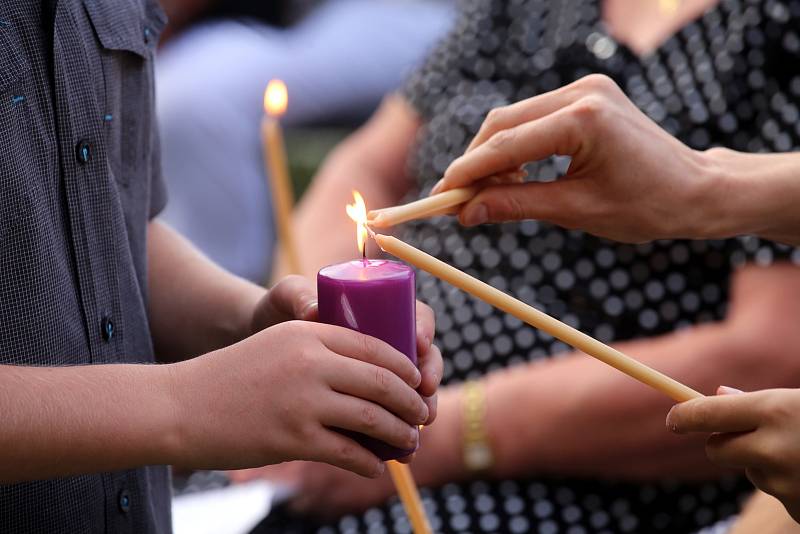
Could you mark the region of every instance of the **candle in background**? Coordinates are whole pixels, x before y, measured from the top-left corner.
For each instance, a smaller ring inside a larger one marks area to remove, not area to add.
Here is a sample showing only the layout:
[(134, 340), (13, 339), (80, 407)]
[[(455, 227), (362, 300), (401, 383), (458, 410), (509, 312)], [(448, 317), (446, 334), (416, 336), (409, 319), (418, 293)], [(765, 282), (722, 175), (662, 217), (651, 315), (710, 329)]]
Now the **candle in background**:
[[(264, 96), (264, 105), (265, 115), (262, 121), (261, 129), (264, 157), (266, 162), (272, 196), (272, 203), (279, 244), (285, 254), (287, 265), (291, 273), (300, 273), (300, 266), (298, 254), (291, 230), (291, 217), (294, 200), (293, 189), (289, 174), (285, 146), (279, 119), (286, 111), (288, 103), (288, 92), (285, 84), (279, 80), (271, 80), (267, 86)], [(272, 266), (268, 266), (268, 272)]]
[[(326, 267), (320, 270), (317, 278), (320, 322), (349, 328), (382, 340), (404, 354), (416, 365), (417, 361), (416, 345), (415, 286), (415, 275), (411, 268), (399, 262), (365, 258), (366, 229), (358, 224), (357, 237), (362, 258)], [(384, 461), (404, 457), (414, 451), (397, 449), (367, 436), (351, 434), (363, 445)], [(366, 210), (363, 200), (359, 195), (354, 206), (348, 206), (349, 213), (366, 221)]]

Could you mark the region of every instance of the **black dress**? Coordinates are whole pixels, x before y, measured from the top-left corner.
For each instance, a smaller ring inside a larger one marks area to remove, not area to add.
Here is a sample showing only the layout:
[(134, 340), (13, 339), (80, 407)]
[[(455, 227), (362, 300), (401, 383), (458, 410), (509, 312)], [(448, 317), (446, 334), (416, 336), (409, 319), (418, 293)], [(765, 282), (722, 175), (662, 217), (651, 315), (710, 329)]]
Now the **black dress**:
[[(595, 72), (609, 74), (648, 116), (692, 148), (703, 149), (719, 145), (742, 151), (790, 151), (800, 149), (800, 1), (724, 0), (642, 60), (607, 34), (600, 18), (599, 2), (583, 0), (462, 0), (461, 16), (454, 29), (407, 84), (405, 95), (426, 120), (412, 164), (419, 176), (420, 194), (425, 196), (450, 162), (462, 153), (490, 109), (548, 91)], [(732, 270), (747, 261), (768, 264), (782, 257), (800, 260), (796, 251), (753, 238), (712, 241), (664, 241), (638, 246), (622, 245), (533, 221), (465, 229), (448, 217), (410, 224), (403, 239), (605, 342), (660, 335), (694, 324), (723, 318)], [(727, 479), (714, 483), (690, 484), (668, 481), (640, 484), (537, 477), (502, 481), (479, 481), (422, 490), (435, 530), (442, 532), (553, 533), (692, 532), (737, 512), (740, 500), (752, 489), (745, 479)], [(445, 383), (453, 383), (498, 369), (565, 352), (568, 347), (424, 273), (418, 273), (418, 296), (437, 311), (437, 339), (445, 358)], [(322, 527), (296, 526), (279, 513), (270, 519), (283, 532), (411, 532), (400, 505), (394, 498), (385, 505)], [(565, 171), (568, 160), (556, 159), (535, 166), (530, 175), (538, 180), (552, 180)]]

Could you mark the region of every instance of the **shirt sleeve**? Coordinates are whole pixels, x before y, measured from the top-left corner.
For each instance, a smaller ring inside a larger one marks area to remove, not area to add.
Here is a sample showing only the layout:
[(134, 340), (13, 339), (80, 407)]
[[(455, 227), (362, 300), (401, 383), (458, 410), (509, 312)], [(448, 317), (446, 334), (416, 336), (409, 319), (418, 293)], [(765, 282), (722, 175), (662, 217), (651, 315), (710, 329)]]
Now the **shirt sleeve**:
[(168, 197), (167, 192), (166, 185), (164, 181), (161, 157), (161, 146), (157, 120), (153, 120), (150, 155), (151, 170), (150, 174), (149, 219), (153, 219), (161, 213), (166, 206)]

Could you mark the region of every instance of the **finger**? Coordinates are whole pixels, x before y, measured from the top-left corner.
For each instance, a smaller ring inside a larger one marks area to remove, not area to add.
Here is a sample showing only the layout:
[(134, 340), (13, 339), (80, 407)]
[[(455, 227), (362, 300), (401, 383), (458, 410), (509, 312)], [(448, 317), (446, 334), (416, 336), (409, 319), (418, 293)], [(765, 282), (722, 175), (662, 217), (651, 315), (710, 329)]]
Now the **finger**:
[[(489, 177), (483, 178), (475, 182), (481, 188), (493, 185), (497, 185), (507, 183), (522, 183), (528, 175), (527, 171), (521, 168), (509, 169)], [(443, 178), (430, 190), (429, 196), (443, 192), (446, 182)], [(448, 213), (444, 209), (441, 213)], [(454, 208), (446, 208), (446, 210), (451, 210)]]
[(376, 338), (359, 333), (342, 327), (320, 324), (313, 325), (317, 330), (319, 337), (326, 347), (335, 353), (372, 364), (390, 370), (413, 388), (417, 388), (421, 381), (421, 374), (415, 365), (403, 354), (388, 344)]
[(404, 450), (416, 449), (419, 441), (419, 431), (417, 425), (410, 425), (378, 404), (359, 398), (343, 394), (336, 394), (329, 400), (327, 413), (321, 417), (321, 421), (327, 426), (360, 433)]
[(735, 468), (756, 467), (760, 468), (772, 466), (776, 463), (775, 455), (764, 432), (760, 431), (751, 431), (749, 432), (712, 434), (707, 441), (706, 448), (707, 455), (711, 461), (720, 466)]
[(336, 431), (327, 429), (321, 429), (320, 433), (314, 440), (314, 453), (308, 460), (323, 462), (355, 473), (368, 478), (375, 478), (383, 474), (385, 467), (383, 462), (376, 456), (353, 440)]
[(416, 452), (413, 453), (409, 455), (408, 455), (401, 458), (398, 458), (394, 461), (405, 464), (409, 464), (414, 460), (416, 456)]
[(490, 111), (481, 126), (478, 133), (473, 139), (467, 149), (468, 152), (481, 145), (498, 132), (541, 118), (571, 104), (582, 94), (576, 90), (576, 85), (571, 84), (555, 90), (523, 100), (507, 106), (495, 108)]
[(453, 161), (444, 174), (444, 189), (467, 186), (480, 179), (515, 168), (532, 161), (537, 161), (555, 155), (574, 155), (580, 147), (583, 137), (592, 133), (587, 130), (588, 124), (587, 119), (598, 112), (598, 105), (594, 103), (577, 105), (579, 102), (572, 106), (564, 108), (544, 118), (499, 131), (485, 142)]
[(432, 424), (435, 420), (437, 416), (438, 412), (438, 394), (427, 397), (423, 397), (423, 400), (428, 408), (428, 418), (423, 425), (428, 425)]
[(435, 394), (440, 384), (443, 373), (443, 361), (440, 349), (435, 345), (431, 344), (427, 352), (420, 354), (418, 363), (422, 378), (421, 385), (417, 388), (422, 397), (429, 397)]
[(758, 428), (761, 418), (761, 412), (758, 399), (754, 394), (744, 394), (709, 397), (695, 399), (673, 406), (667, 417), (667, 425), (674, 433), (707, 432), (719, 432), (724, 433), (749, 431)]
[(291, 275), (283, 279), (270, 290), (269, 302), (273, 309), (288, 320), (311, 320), (316, 317), (318, 306), (317, 292), (313, 283), (305, 277), (297, 275)]
[(340, 393), (375, 403), (406, 421), (410, 425), (416, 425), (424, 423), (429, 417), (428, 407), (417, 392), (396, 375), (382, 367), (352, 359), (346, 358), (332, 369), (328, 377), (329, 383), (334, 390)]
[(417, 347), (418, 354), (423, 354), (427, 352), (431, 346), (435, 332), (435, 316), (433, 310), (425, 304), (417, 300), (416, 303), (416, 325)]
[(529, 219), (536, 219), (556, 223), (562, 226), (574, 227), (581, 218), (582, 212), (580, 206), (584, 205), (584, 184), (581, 178), (567, 178), (547, 183), (530, 182), (521, 184), (492, 186), (484, 189), (470, 201), (463, 206), (459, 214), (459, 222), (466, 227), (493, 222), (515, 221)]

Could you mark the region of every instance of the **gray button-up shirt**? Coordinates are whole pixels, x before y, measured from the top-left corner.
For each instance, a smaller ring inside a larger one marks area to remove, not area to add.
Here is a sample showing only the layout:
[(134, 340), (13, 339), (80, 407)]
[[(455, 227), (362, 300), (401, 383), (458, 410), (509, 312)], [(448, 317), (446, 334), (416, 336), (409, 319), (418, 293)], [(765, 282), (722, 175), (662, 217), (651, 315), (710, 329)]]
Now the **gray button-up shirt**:
[[(0, 364), (48, 366), (155, 361), (146, 312), (146, 225), (163, 206), (165, 197), (160, 174), (158, 141), (153, 114), (153, 56), (157, 37), (166, 20), (154, 0), (65, 0), (35, 1), (0, 0)], [(132, 470), (0, 486), (0, 532), (27, 533), (164, 533), (170, 531), (168, 470), (164, 467), (146, 467)]]

